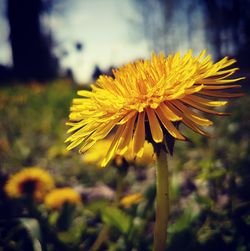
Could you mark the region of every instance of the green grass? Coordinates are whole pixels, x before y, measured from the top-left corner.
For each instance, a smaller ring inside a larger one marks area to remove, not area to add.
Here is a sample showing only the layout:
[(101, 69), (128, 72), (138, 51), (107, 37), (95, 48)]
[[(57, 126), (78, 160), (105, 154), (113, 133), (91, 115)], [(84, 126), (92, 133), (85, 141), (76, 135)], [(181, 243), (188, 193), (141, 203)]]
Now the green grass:
[(64, 80), (60, 80), (43, 85), (37, 83), (26, 85), (17, 85), (4, 88), (0, 90), (0, 147), (1, 171), (5, 173), (12, 173), (24, 167), (31, 166), (37, 166), (51, 170), (54, 173), (57, 180), (63, 183), (75, 183), (79, 180), (88, 184), (94, 184), (97, 178), (100, 178), (108, 172), (100, 171), (95, 168), (86, 167), (83, 163), (79, 154), (75, 151), (68, 152), (64, 142), (67, 136), (66, 132), (68, 128), (65, 124), (68, 118), (69, 111), (72, 100), (76, 95), (77, 89)]
[[(250, 96), (247, 95), (235, 101), (226, 109), (233, 114), (228, 117), (210, 117), (214, 122), (214, 126), (208, 129), (215, 137), (211, 139), (201, 137), (182, 126), (181, 130), (191, 139), (191, 143), (176, 142), (174, 156), (170, 161), (170, 168), (172, 180), (171, 191), (172, 207), (169, 232), (169, 250), (230, 250), (247, 250), (250, 244), (246, 234), (250, 229), (250, 173), (249, 169), (250, 165), (250, 134)], [(50, 170), (58, 185), (68, 185), (73, 186), (81, 184), (85, 186), (94, 186), (100, 182), (115, 188), (117, 172), (112, 168), (99, 169), (95, 167), (84, 164), (80, 155), (75, 151), (67, 152), (65, 143), (67, 127), (66, 123), (72, 98), (76, 96), (77, 89), (64, 80), (60, 80), (44, 85), (36, 84), (11, 86), (0, 89), (0, 173), (8, 175), (28, 166), (37, 166)], [(125, 180), (124, 192), (136, 190), (146, 194), (146, 200), (137, 208), (133, 208), (126, 212), (126, 217), (141, 223), (133, 228), (133, 233), (127, 229), (126, 236), (119, 239), (114, 232), (106, 244), (115, 247), (128, 246), (135, 245), (149, 251), (152, 239), (149, 229), (154, 219), (153, 212), (154, 186), (144, 185), (137, 178), (139, 170), (132, 169)], [(102, 207), (110, 206), (108, 202), (98, 204), (86, 205), (85, 209), (88, 215), (99, 220)], [(111, 226), (115, 227), (119, 223), (118, 216), (124, 213), (119, 211), (111, 214), (104, 210), (108, 214), (102, 215)], [(151, 178), (148, 183), (152, 183), (152, 167), (143, 171)], [(86, 236), (92, 236), (91, 231), (96, 234), (98, 227), (86, 230)], [(139, 226), (145, 226), (145, 231)], [(122, 230), (125, 226), (119, 226)], [(143, 189), (147, 187), (147, 192)], [(70, 236), (66, 234), (66, 239)]]

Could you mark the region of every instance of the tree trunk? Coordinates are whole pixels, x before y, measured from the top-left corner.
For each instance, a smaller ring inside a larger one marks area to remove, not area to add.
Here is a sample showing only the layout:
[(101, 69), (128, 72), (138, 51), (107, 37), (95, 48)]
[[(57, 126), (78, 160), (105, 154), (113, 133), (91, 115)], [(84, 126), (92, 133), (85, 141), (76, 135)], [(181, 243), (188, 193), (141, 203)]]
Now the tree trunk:
[(47, 38), (42, 32), (41, 28), (40, 15), (42, 8), (42, 0), (27, 0), (23, 1), (17, 0), (7, 0), (7, 15), (9, 23), (10, 33), (10, 41), (12, 50), (12, 54), (14, 75), (17, 79), (28, 81), (33, 80), (44, 81), (56, 77), (57, 73), (58, 65), (57, 59), (52, 55), (50, 45)]

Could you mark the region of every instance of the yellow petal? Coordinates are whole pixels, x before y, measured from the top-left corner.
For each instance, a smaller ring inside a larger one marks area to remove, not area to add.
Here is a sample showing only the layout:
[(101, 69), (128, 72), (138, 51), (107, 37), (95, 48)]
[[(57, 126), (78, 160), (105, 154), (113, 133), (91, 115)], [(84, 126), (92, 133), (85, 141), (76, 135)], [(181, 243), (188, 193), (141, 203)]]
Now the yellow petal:
[(136, 116), (134, 114), (134, 118), (133, 116), (126, 124), (126, 127), (121, 137), (122, 138), (120, 143), (118, 147), (119, 153), (122, 155), (127, 151), (129, 144), (131, 141), (133, 133), (135, 120)]
[(93, 95), (94, 94), (90, 91), (85, 90), (81, 90), (76, 93), (80, 96), (88, 97), (92, 97)]
[(79, 148), (79, 153), (84, 153), (92, 147), (96, 142), (95, 140), (89, 140), (91, 139), (87, 140), (83, 146), (81, 146), (80, 150)]
[(69, 145), (67, 146), (67, 150), (70, 150), (77, 146), (83, 142), (84, 138), (80, 138), (76, 140), (75, 140)]
[(208, 106), (223, 106), (227, 104), (229, 102), (225, 101), (214, 101), (200, 97), (193, 95), (189, 95), (184, 98), (190, 100), (191, 100), (201, 104), (201, 105)]
[(151, 132), (153, 140), (157, 143), (162, 142), (163, 140), (163, 133), (161, 127), (157, 118), (154, 111), (152, 109), (148, 108), (146, 108), (146, 110), (149, 122)]
[(145, 140), (145, 112), (142, 112), (138, 114), (138, 118), (136, 127), (133, 140), (133, 152), (139, 157), (141, 157), (143, 153), (143, 148)]
[(112, 142), (107, 153), (107, 154), (101, 164), (101, 167), (105, 167), (115, 154), (117, 150), (117, 148), (120, 142), (121, 138), (121, 136), (123, 132), (125, 129), (125, 125), (120, 125), (122, 126), (119, 126), (116, 132)]
[(134, 116), (137, 112), (138, 111), (133, 111), (129, 113), (122, 119), (120, 120), (122, 121), (118, 121), (120, 122), (116, 124), (121, 125), (125, 123)]
[[(184, 115), (183, 118), (182, 122), (187, 126), (191, 128), (194, 131), (204, 136), (211, 137), (211, 136), (202, 130), (198, 127), (190, 120)], [(170, 103), (169, 106), (174, 112), (180, 115), (181, 115), (181, 113), (174, 105)]]
[(184, 98), (183, 97), (182, 102), (186, 103), (191, 106), (199, 110), (207, 113), (221, 116), (228, 115), (230, 114), (228, 113), (220, 112), (208, 109), (204, 107), (200, 104), (195, 102), (190, 99), (186, 98)]
[(99, 123), (90, 123), (88, 124), (82, 128), (77, 131), (69, 137), (66, 141), (67, 143), (67, 141), (71, 141), (78, 138), (83, 137), (83, 138), (87, 136), (92, 134), (100, 125)]
[(175, 138), (179, 139), (180, 140), (185, 140), (185, 137), (182, 135), (181, 134), (177, 129), (171, 122), (172, 121), (168, 120), (164, 113), (163, 113), (161, 109), (157, 109), (156, 112), (161, 122), (165, 127), (169, 133), (171, 135)]
[(192, 121), (199, 125), (204, 126), (209, 126), (213, 124), (213, 122), (207, 119), (201, 117), (190, 109), (181, 103), (180, 101), (176, 100), (171, 102), (188, 118)]
[(161, 110), (162, 114), (163, 112), (165, 116), (168, 120), (173, 121), (178, 121), (182, 119), (182, 118), (178, 116), (169, 109), (165, 103), (161, 103), (159, 107), (158, 106), (157, 110)]
[(111, 121), (108, 123), (103, 125), (98, 128), (97, 129), (91, 136), (91, 139), (96, 140), (102, 139), (105, 138), (116, 125), (116, 122), (119, 120), (117, 119), (112, 121)]
[(202, 135), (207, 137), (211, 137), (212, 136), (202, 130), (193, 123), (193, 122), (186, 118), (184, 118), (183, 121), (183, 123), (194, 131)]

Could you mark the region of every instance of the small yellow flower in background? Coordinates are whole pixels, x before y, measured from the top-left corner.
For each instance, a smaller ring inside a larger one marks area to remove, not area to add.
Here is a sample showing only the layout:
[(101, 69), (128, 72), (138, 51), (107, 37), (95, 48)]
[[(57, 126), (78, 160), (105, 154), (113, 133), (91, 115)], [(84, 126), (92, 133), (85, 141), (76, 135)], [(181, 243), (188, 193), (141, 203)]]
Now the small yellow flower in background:
[(44, 202), (46, 207), (52, 209), (58, 209), (62, 207), (66, 202), (72, 204), (77, 204), (81, 202), (81, 198), (80, 195), (73, 189), (68, 187), (66, 188), (61, 188), (53, 189), (45, 198), (45, 202)]
[(199, 126), (209, 126), (213, 124), (210, 120), (201, 116), (196, 110), (220, 116), (224, 113), (211, 108), (225, 106), (228, 101), (214, 99), (238, 97), (240, 93), (231, 93), (226, 90), (241, 87), (231, 84), (244, 78), (229, 79), (239, 68), (227, 68), (237, 61), (226, 57), (215, 63), (211, 60), (211, 56), (206, 54), (205, 49), (197, 56), (192, 56), (192, 50), (189, 50), (182, 58), (179, 53), (165, 57), (163, 53), (157, 55), (153, 53), (150, 60), (141, 60), (128, 64), (113, 71), (114, 78), (103, 75), (99, 77), (96, 84), (92, 86), (92, 91), (81, 90), (77, 92), (81, 97), (73, 100), (68, 125), (72, 127), (67, 132), (73, 134), (65, 141), (70, 143), (66, 149), (71, 149), (80, 145), (80, 153), (84, 153), (99, 141), (108, 137), (111, 133), (115, 133), (106, 155), (102, 162), (102, 166), (106, 166), (117, 152), (123, 153), (127, 151), (129, 145), (133, 144), (133, 156), (142, 156), (144, 149), (144, 144), (146, 136), (145, 123), (149, 124), (151, 137), (155, 143), (162, 143), (167, 131), (174, 139), (187, 140), (176, 127), (175, 122), (179, 121), (197, 133), (208, 136)]
[(53, 159), (59, 157), (65, 157), (69, 155), (69, 153), (65, 148), (64, 146), (58, 145), (54, 145), (50, 147), (47, 152), (47, 155), (49, 159)]
[(108, 149), (108, 147), (112, 141), (110, 140), (112, 139), (107, 139), (99, 141), (83, 156), (83, 161), (87, 164), (89, 164), (100, 165), (103, 159), (107, 153)]
[[(154, 152), (152, 144), (151, 144), (146, 141), (145, 140), (144, 147), (144, 151), (142, 156), (135, 158), (133, 154), (132, 146), (131, 142), (126, 152), (124, 153), (117, 152), (114, 156), (113, 159), (114, 159), (117, 166), (120, 166), (122, 163), (122, 158), (126, 158), (124, 159), (129, 163), (133, 163), (137, 165), (142, 166), (148, 165), (154, 162), (155, 160)], [(109, 146), (112, 142), (112, 138), (107, 139), (103, 140), (97, 142), (83, 157), (83, 161), (88, 164), (93, 164), (101, 167), (101, 163), (104, 158), (107, 154), (109, 147)]]
[(33, 168), (26, 168), (22, 170), (10, 177), (6, 184), (4, 188), (7, 195), (12, 198), (18, 198), (23, 196), (24, 195), (32, 195), (35, 199), (40, 200), (42, 200), (47, 193), (52, 189), (54, 188), (54, 181), (53, 179), (48, 172), (40, 168), (36, 167), (31, 167)]
[(140, 193), (134, 193), (136, 194), (131, 194), (126, 196), (121, 199), (120, 203), (123, 207), (128, 208), (132, 206), (133, 204), (137, 204), (143, 199), (143, 195)]
[[(131, 141), (126, 152), (123, 157), (130, 163), (133, 163), (139, 166), (145, 166), (151, 164), (155, 162), (155, 155), (153, 147), (153, 145), (147, 141), (144, 142), (143, 151), (142, 155), (135, 158), (135, 157), (133, 153), (133, 146), (132, 141)], [(119, 150), (118, 153), (119, 155)]]

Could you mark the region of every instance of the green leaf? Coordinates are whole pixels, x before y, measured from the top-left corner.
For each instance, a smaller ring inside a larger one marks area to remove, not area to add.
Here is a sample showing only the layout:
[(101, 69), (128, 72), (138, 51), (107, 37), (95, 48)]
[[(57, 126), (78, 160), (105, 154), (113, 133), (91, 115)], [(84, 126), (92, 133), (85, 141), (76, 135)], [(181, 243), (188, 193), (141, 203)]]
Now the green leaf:
[(34, 251), (42, 251), (41, 242), (40, 244), (41, 237), (40, 226), (37, 220), (36, 219), (26, 218), (20, 218), (19, 221), (22, 226), (22, 227), (26, 229), (31, 239)]
[(206, 196), (202, 196), (196, 195), (196, 196), (195, 198), (198, 203), (203, 205), (207, 207), (211, 207), (213, 204), (214, 203), (213, 200)]
[(183, 231), (183, 230), (188, 228), (197, 217), (198, 215), (195, 213), (190, 209), (189, 209), (180, 217), (176, 220), (176, 222), (168, 227), (168, 232), (172, 234), (175, 233), (177, 233)]
[(102, 211), (102, 218), (103, 222), (110, 226), (112, 226), (118, 229), (121, 233), (126, 234), (127, 234), (130, 228), (132, 222), (132, 218), (128, 215), (124, 213), (124, 212), (117, 208), (112, 207), (108, 207), (103, 210)]

